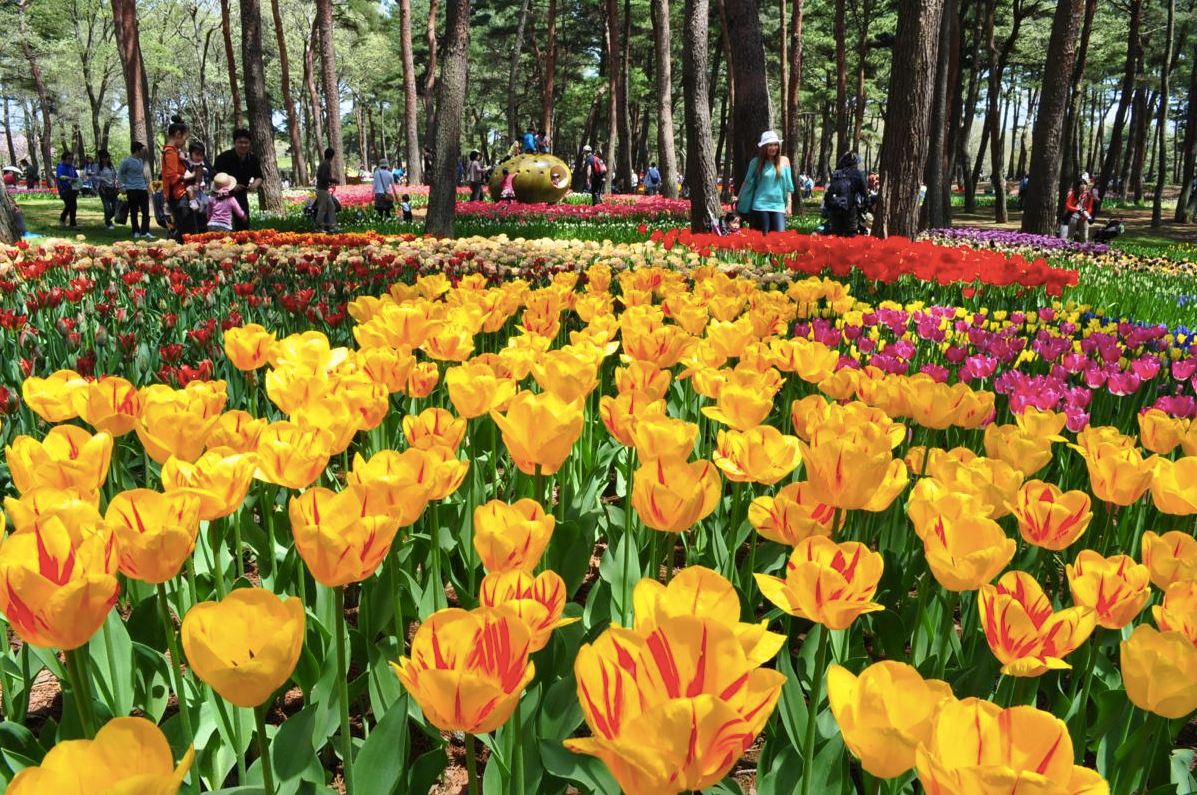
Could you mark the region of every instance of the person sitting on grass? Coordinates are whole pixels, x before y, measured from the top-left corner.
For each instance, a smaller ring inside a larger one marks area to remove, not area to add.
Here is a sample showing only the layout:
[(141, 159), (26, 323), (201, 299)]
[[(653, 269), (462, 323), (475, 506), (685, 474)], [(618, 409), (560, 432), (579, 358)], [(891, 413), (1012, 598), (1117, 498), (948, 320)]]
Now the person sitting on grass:
[(233, 232), (234, 228), (233, 221), (234, 217), (245, 221), (245, 212), (234, 194), (237, 183), (236, 178), (226, 173), (218, 173), (212, 181), (212, 191), (208, 204), (208, 215), (207, 228), (208, 232), (219, 231)]

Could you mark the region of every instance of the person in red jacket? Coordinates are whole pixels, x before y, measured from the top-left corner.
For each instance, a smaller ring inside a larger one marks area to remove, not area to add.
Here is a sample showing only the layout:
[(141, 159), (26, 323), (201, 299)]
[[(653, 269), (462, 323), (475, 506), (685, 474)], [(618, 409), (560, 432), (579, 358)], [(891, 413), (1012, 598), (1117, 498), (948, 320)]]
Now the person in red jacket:
[(183, 242), (183, 235), (199, 233), (198, 217), (190, 207), (187, 195), (188, 176), (189, 172), (183, 156), (189, 135), (189, 129), (179, 116), (173, 116), (171, 124), (167, 127), (167, 140), (162, 152), (162, 192), (167, 212), (172, 217), (174, 239)]
[(1065, 240), (1078, 240), (1082, 242), (1088, 242), (1089, 226), (1095, 217), (1096, 207), (1095, 197), (1091, 190), (1088, 182), (1085, 178), (1081, 178), (1067, 195), (1065, 202), (1065, 209), (1061, 225)]

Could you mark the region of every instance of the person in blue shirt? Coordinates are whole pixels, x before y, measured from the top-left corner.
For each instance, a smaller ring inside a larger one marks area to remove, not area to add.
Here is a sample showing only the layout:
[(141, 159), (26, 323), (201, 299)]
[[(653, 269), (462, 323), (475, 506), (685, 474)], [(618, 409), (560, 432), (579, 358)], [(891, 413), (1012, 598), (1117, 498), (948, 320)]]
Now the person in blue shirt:
[(77, 203), (79, 175), (73, 161), (73, 155), (69, 152), (65, 152), (56, 168), (57, 189), (64, 206), (60, 216), (60, 227), (65, 227), (68, 221), (71, 228), (76, 228)]
[(533, 154), (537, 153), (537, 138), (535, 130), (532, 126), (529, 126), (523, 136), (522, 141), (523, 153)]
[(785, 230), (788, 196), (795, 191), (791, 167), (788, 159), (780, 154), (781, 139), (771, 130), (762, 134), (758, 144), (758, 154), (750, 161), (737, 204), (739, 215), (751, 217), (751, 227), (766, 234)]
[(652, 162), (645, 173), (644, 182), (646, 195), (657, 195), (660, 190), (662, 182), (662, 178), (656, 162)]

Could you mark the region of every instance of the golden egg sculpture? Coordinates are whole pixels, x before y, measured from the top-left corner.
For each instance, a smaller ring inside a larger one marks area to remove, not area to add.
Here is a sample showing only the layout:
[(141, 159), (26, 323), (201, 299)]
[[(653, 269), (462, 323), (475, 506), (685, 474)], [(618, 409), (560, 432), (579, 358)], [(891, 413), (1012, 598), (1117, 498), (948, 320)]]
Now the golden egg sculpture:
[(517, 201), (523, 203), (558, 203), (569, 193), (571, 188), (571, 171), (564, 161), (554, 156), (546, 154), (523, 154), (499, 163), (494, 168), (489, 184), (490, 197), (497, 202), (500, 198), (505, 169), (516, 176), (514, 187)]

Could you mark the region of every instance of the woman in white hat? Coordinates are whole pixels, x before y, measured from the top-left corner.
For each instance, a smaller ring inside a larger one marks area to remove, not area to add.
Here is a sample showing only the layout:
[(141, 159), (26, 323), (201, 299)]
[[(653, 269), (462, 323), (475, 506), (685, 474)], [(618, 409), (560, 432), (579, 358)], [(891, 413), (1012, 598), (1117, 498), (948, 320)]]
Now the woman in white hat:
[(771, 130), (762, 134), (758, 144), (758, 153), (749, 164), (739, 195), (737, 210), (741, 215), (749, 217), (751, 227), (765, 233), (785, 231), (786, 225), (786, 213), (788, 196), (795, 191), (790, 163), (780, 152), (781, 139)]

